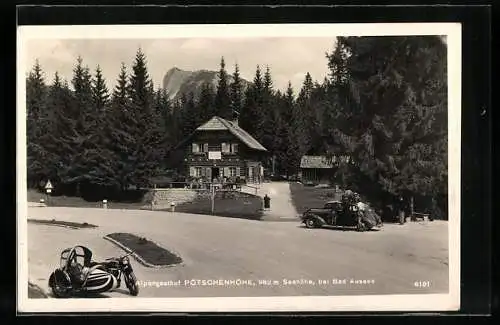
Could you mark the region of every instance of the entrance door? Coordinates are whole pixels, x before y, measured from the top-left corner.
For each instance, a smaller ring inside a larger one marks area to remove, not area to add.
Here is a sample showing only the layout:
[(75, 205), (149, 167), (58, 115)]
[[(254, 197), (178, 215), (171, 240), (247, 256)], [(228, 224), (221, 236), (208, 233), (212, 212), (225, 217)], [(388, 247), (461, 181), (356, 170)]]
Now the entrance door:
[(217, 178), (217, 180), (220, 176), (220, 169), (217, 167), (213, 167), (211, 170), (211, 174), (212, 180), (215, 178)]

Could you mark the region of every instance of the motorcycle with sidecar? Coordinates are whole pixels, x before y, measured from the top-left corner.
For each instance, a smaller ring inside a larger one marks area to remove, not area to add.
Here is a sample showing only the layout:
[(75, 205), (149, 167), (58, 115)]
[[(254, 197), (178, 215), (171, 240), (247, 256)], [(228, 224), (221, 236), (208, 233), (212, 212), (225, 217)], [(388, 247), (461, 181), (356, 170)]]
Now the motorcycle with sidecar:
[(118, 257), (109, 258), (102, 262), (98, 262), (92, 261), (92, 253), (90, 249), (82, 245), (78, 245), (71, 248), (64, 249), (61, 253), (60, 258), (60, 264), (58, 268), (52, 272), (49, 278), (49, 285), (55, 297), (62, 298), (84, 294), (95, 294), (113, 291), (121, 286), (122, 277), (131, 295), (137, 296), (139, 291), (137, 280), (132, 267), (129, 257), (131, 253)]

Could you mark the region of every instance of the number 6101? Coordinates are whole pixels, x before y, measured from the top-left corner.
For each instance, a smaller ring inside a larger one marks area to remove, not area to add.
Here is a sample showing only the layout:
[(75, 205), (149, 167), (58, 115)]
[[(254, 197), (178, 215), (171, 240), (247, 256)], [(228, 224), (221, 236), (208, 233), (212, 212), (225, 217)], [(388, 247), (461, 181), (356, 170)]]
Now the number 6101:
[(415, 281), (414, 284), (415, 287), (422, 288), (426, 288), (430, 287), (431, 284), (430, 281)]

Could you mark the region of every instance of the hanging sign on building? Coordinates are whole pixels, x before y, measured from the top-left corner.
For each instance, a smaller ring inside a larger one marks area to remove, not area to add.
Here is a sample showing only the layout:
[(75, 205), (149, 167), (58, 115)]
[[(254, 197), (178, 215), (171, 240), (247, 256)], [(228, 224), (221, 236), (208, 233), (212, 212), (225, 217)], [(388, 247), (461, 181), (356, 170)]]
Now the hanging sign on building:
[(208, 152), (208, 159), (213, 160), (221, 160), (221, 152)]

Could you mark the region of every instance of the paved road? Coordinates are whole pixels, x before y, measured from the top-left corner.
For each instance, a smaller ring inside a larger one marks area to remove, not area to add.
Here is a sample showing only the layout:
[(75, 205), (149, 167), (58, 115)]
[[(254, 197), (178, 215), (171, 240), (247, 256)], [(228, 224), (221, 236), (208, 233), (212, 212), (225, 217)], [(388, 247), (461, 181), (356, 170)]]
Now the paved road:
[[(290, 186), (288, 182), (271, 182), (267, 183), (262, 183), (258, 185), (257, 194), (262, 197), (266, 195), (270, 196), (271, 202), (270, 209), (264, 211), (264, 219), (269, 220), (274, 220), (278, 221), (281, 219), (285, 220), (288, 219), (296, 219), (298, 214), (297, 211), (292, 202), (291, 195)], [(248, 193), (255, 194), (255, 191), (251, 188), (246, 187), (245, 189)]]
[[(383, 230), (362, 233), (329, 229), (305, 229), (295, 222), (267, 222), (209, 216), (152, 211), (76, 208), (32, 207), (27, 210), (29, 218), (65, 220), (98, 224), (98, 228), (76, 230), (38, 224), (28, 223), (29, 280), (46, 289), (48, 275), (58, 264), (59, 253), (62, 249), (78, 244), (86, 245), (93, 250), (96, 259), (119, 255), (124, 252), (101, 237), (111, 232), (131, 232), (155, 241), (160, 245), (181, 255), (185, 265), (164, 269), (153, 269), (134, 263), (138, 279), (145, 281), (157, 281), (162, 287), (141, 287), (140, 297), (198, 297), (221, 296), (330, 295), (438, 293), (446, 293), (448, 289), (448, 266), (447, 223), (437, 221), (424, 224), (386, 225)], [(185, 285), (184, 280), (252, 280), (253, 285), (227, 285), (221, 286)], [(414, 288), (414, 282), (418, 280), (430, 280), (430, 288)], [(350, 284), (351, 280), (366, 280), (372, 284)], [(258, 280), (279, 281), (274, 285), (264, 284)], [(165, 286), (169, 282), (181, 281), (179, 286)], [(128, 297), (119, 292), (108, 295), (115, 297)], [(345, 279), (347, 284), (335, 283), (335, 279), (341, 282)], [(285, 283), (283, 279), (300, 281)], [(330, 282), (320, 284), (319, 279)], [(305, 284), (300, 280), (313, 281)]]

